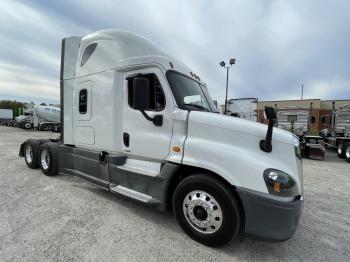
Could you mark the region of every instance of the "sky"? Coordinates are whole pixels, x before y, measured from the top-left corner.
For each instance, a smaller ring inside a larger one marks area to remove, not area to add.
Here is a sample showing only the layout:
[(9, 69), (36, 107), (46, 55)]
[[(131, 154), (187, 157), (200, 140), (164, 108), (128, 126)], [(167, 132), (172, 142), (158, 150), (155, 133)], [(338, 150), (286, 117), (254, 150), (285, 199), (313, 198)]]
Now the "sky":
[(296, 0), (292, 1), (276, 0), (222, 0), (218, 1), (208, 0), (163, 0), (133, 1), (101, 0), (97, 1), (69, 0), (54, 1), (2, 0), (0, 4), (0, 99), (54, 103), (59, 101), (60, 46), (62, 38), (75, 35), (82, 36), (101, 29), (110, 28), (124, 29), (140, 34), (151, 40), (172, 56), (184, 62), (206, 82), (212, 97), (223, 104), (225, 97), (226, 71), (218, 65), (220, 61), (236, 57), (236, 64), (230, 68), (229, 79), (229, 98), (256, 97), (260, 100), (300, 99), (302, 83), (304, 87), (304, 98), (337, 99), (350, 99), (350, 1), (330, 0)]

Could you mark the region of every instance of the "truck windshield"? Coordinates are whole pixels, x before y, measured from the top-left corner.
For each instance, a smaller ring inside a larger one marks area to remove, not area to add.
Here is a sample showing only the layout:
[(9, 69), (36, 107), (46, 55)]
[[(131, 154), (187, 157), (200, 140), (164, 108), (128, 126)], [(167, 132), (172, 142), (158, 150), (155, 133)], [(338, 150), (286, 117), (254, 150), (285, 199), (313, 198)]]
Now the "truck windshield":
[(212, 112), (217, 112), (215, 105), (212, 100), (210, 96), (206, 87), (190, 78), (186, 76), (175, 71), (170, 70), (166, 74), (169, 83), (172, 91), (174, 95), (179, 108), (187, 110), (205, 111)]

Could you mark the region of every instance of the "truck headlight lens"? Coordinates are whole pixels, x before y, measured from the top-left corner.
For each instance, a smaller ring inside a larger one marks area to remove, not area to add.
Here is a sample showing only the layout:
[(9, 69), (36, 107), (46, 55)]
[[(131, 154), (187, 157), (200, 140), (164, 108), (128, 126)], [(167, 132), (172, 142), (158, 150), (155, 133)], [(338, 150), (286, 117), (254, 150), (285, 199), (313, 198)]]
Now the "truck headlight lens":
[(278, 196), (296, 196), (298, 195), (298, 191), (295, 180), (292, 177), (285, 173), (279, 170), (275, 169), (266, 169), (263, 174), (266, 185), (268, 189), (269, 193)]
[(298, 159), (301, 160), (301, 154), (300, 147), (300, 143), (298, 138), (294, 136), (293, 138), (293, 142), (295, 154)]

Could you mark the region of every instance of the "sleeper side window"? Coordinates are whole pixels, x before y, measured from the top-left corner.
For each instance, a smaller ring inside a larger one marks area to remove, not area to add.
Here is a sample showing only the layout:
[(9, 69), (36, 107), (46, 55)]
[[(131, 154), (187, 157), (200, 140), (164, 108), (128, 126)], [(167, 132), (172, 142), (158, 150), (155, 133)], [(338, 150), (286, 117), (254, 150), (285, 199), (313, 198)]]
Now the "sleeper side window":
[[(165, 96), (159, 80), (157, 76), (154, 74), (142, 74), (142, 77), (146, 78), (149, 80), (150, 90), (150, 111), (162, 111), (165, 107)], [(131, 108), (133, 108), (133, 77), (129, 78), (128, 79), (127, 89), (128, 93), (128, 103)]]
[(87, 95), (88, 97), (87, 89), (82, 89), (81, 91), (80, 89), (79, 96), (79, 113), (82, 114), (86, 114), (87, 110)]
[(97, 43), (93, 43), (86, 47), (82, 56), (81, 62), (80, 66), (82, 67), (88, 60), (91, 56), (95, 50), (97, 46)]

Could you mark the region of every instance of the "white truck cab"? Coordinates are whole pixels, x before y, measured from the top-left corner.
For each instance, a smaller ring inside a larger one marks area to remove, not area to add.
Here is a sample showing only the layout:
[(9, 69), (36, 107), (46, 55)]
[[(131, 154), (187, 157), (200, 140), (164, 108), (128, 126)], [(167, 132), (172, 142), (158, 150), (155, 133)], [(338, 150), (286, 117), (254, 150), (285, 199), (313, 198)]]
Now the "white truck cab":
[(236, 237), (240, 231), (265, 239), (288, 240), (296, 230), (303, 203), (303, 190), (302, 171), (298, 140), (290, 133), (273, 127), (275, 112), (267, 107), (266, 111), (271, 124), (268, 128), (262, 124), (218, 114), (205, 84), (197, 74), (180, 62), (166, 54), (145, 38), (129, 32), (118, 30), (101, 30), (83, 37), (70, 37), (62, 40), (61, 73), (61, 135), (59, 140), (28, 140), (21, 145), (20, 153), (30, 168), (40, 167), (46, 175), (68, 174), (80, 177), (112, 192), (123, 195), (163, 211), (171, 209), (183, 230), (194, 239), (209, 246), (219, 246)]

